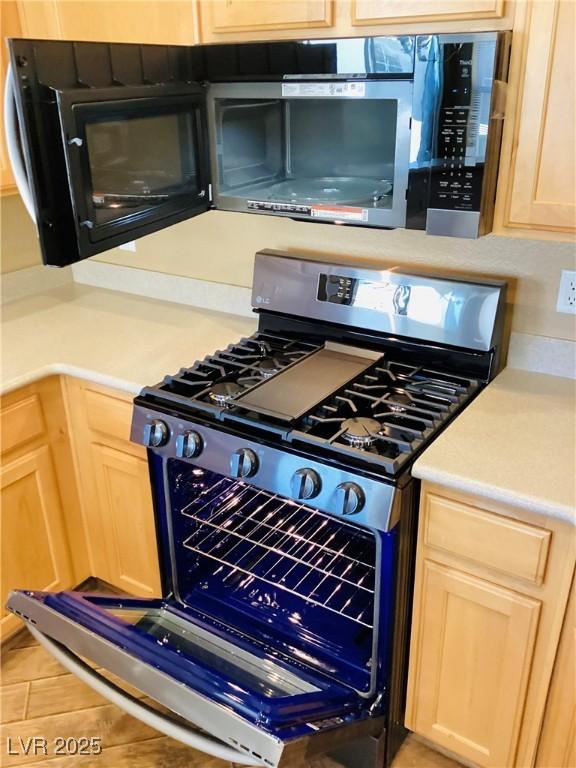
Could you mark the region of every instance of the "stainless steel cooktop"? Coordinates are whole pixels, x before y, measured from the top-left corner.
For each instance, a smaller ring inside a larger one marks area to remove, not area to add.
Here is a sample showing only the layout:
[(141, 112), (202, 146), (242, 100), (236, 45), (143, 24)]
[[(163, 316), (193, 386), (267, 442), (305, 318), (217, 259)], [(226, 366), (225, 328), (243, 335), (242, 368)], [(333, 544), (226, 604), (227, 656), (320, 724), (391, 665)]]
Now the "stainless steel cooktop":
[(143, 391), (141, 395), (155, 402), (183, 406), (216, 421), (267, 432), (286, 445), (292, 444), (313, 454), (345, 456), (357, 463), (380, 467), (386, 474), (395, 475), (479, 388), (479, 381), (422, 366), (395, 361), (390, 354), (356, 346), (319, 342), (262, 331), (244, 339)]

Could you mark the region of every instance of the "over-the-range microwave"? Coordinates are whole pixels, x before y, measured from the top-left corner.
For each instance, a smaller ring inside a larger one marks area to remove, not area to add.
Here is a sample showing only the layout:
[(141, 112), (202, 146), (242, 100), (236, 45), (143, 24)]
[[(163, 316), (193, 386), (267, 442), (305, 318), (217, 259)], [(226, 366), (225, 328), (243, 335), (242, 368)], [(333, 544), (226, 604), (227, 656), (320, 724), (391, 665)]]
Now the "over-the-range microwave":
[(307, 221), (384, 228), (407, 227), (432, 234), (474, 237), (490, 230), (501, 129), (498, 84), (505, 81), (509, 55), (509, 33), (472, 33), (190, 46), (169, 46), (10, 39), (10, 58), (5, 107), (8, 148), (20, 193), (37, 224), (44, 262), (61, 267), (213, 209), (276, 215)]

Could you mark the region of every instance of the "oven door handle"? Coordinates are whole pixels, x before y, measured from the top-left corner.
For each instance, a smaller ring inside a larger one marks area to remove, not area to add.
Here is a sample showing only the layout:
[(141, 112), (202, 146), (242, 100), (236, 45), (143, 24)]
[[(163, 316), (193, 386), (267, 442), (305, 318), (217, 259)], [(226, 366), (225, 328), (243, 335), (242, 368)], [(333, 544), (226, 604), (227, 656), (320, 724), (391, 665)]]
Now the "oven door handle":
[(29, 181), (23, 158), (16, 105), (15, 87), (14, 76), (10, 62), (7, 68), (4, 95), (4, 124), (7, 150), (16, 186), (24, 204), (32, 220), (36, 223), (36, 213)]
[(159, 712), (121, 689), (93, 669), (77, 656), (60, 644), (46, 636), (36, 628), (28, 624), (28, 629), (39, 643), (66, 669), (75, 675), (95, 691), (126, 712), (160, 732), (208, 755), (240, 765), (251, 766), (264, 766), (262, 762), (219, 741), (189, 728), (170, 717)]

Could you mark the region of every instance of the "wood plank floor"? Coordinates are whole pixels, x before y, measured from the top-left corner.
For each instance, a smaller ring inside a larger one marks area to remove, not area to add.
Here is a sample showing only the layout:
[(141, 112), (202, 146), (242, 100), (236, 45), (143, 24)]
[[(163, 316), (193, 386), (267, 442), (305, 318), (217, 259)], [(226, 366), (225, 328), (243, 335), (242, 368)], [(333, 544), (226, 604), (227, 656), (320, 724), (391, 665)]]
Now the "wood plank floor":
[[(230, 764), (207, 756), (159, 734), (105, 700), (59, 665), (24, 629), (3, 647), (0, 668), (0, 720), (1, 726), (0, 765), (35, 768), (230, 768)], [(394, 760), (393, 768), (461, 768), (458, 764), (429, 749), (411, 736), (406, 741)], [(89, 737), (100, 736), (103, 749), (101, 755), (56, 757), (52, 747), (54, 738)], [(48, 739), (49, 754), (45, 756), (31, 753), (26, 756), (18, 745), (32, 737)], [(338, 768), (338, 764), (326, 758), (315, 760), (311, 768)]]

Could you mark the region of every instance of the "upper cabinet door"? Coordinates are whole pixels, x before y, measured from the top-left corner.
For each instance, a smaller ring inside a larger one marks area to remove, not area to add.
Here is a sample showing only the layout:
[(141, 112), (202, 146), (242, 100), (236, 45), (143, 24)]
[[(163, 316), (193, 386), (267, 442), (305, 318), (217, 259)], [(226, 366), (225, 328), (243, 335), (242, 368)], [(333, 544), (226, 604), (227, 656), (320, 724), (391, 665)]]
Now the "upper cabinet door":
[(442, 21), (474, 19), (497, 19), (504, 16), (505, 0), (442, 0), (352, 0), (352, 25), (361, 25), (391, 24), (427, 21)]
[(18, 1), (23, 36), (31, 38), (107, 42), (122, 42), (190, 45), (198, 42), (196, 5), (193, 0), (178, 2), (167, 0), (161, 2), (101, 1), (93, 5), (81, 2), (69, 2), (65, 0), (46, 0), (42, 2), (31, 2), (27, 0)]
[(495, 218), (495, 230), (502, 233), (545, 237), (549, 231), (569, 238), (576, 230), (576, 179), (574, 173), (576, 161), (576, 64), (574, 56), (576, 45), (576, 4), (571, 0), (556, 0), (552, 2), (534, 2), (522, 7), (513, 44), (507, 109), (502, 149), (499, 188)]
[(207, 42), (225, 40), (255, 38), (259, 35), (248, 35), (244, 33), (271, 33), (276, 36), (286, 30), (309, 30), (309, 35), (315, 30), (331, 28), (334, 21), (334, 0), (277, 0), (270, 2), (259, 0), (200, 0), (200, 13), (202, 42)]

